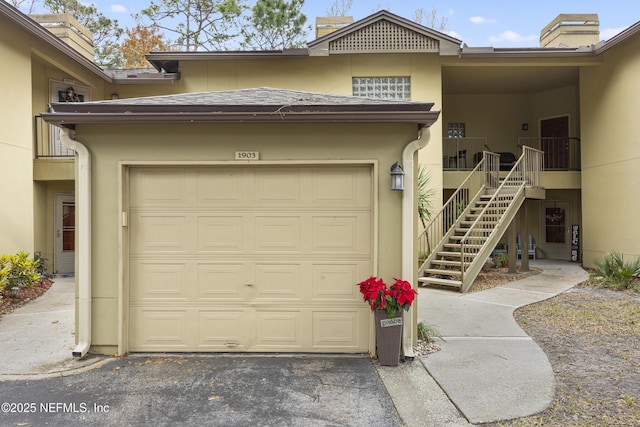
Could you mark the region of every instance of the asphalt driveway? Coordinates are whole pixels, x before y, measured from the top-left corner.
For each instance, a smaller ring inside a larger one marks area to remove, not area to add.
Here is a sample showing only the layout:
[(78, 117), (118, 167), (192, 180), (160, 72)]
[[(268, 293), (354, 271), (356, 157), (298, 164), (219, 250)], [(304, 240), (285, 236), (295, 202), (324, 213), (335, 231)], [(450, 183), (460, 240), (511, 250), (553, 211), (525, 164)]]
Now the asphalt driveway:
[(110, 361), (100, 367), (72, 375), (47, 379), (0, 382), (1, 425), (85, 426), (89, 425), (176, 426), (401, 426), (402, 422), (386, 389), (369, 358), (350, 356), (277, 356), (205, 355), (156, 355), (152, 356), (131, 356)]

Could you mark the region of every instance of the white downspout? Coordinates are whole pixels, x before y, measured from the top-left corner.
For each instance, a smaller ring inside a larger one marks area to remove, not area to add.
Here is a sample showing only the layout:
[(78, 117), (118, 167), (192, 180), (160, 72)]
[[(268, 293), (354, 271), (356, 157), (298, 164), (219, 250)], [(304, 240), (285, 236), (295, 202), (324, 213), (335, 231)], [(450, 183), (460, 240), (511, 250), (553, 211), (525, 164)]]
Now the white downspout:
[(91, 199), (91, 160), (89, 151), (86, 146), (73, 139), (70, 129), (62, 129), (60, 138), (63, 144), (68, 148), (75, 151), (77, 155), (76, 197), (78, 206), (77, 216), (78, 252), (78, 263), (76, 273), (78, 280), (78, 344), (71, 354), (75, 357), (81, 358), (85, 356), (91, 346), (91, 331), (92, 327), (91, 320)]
[[(416, 220), (416, 207), (414, 193), (415, 182), (414, 177), (414, 156), (417, 151), (426, 147), (430, 140), (431, 135), (429, 127), (423, 127), (418, 134), (418, 139), (411, 142), (404, 148), (402, 156), (402, 165), (405, 175), (405, 188), (402, 198), (402, 278), (413, 283), (415, 271), (414, 252), (414, 244), (416, 236), (414, 228)], [(405, 357), (414, 358), (413, 345), (414, 323), (414, 310), (413, 306), (408, 310), (406, 318), (410, 320), (404, 323), (403, 332), (403, 353)]]

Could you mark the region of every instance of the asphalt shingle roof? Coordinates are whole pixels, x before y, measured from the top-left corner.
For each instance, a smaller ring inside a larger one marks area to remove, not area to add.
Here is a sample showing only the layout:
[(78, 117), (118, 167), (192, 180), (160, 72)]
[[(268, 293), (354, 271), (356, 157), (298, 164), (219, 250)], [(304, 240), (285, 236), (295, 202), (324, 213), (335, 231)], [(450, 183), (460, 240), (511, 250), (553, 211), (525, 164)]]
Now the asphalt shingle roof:
[(439, 112), (431, 110), (433, 103), (396, 100), (387, 100), (262, 87), (257, 88), (181, 94), (77, 103), (51, 103), (50, 112), (41, 114), (45, 121), (62, 126), (70, 126), (80, 123), (128, 123), (209, 122), (258, 122), (281, 121), (314, 122), (403, 122), (429, 126), (437, 119)]
[(104, 105), (157, 105), (212, 106), (216, 105), (275, 106), (291, 105), (302, 106), (327, 105), (384, 105), (389, 106), (395, 104), (417, 105), (426, 103), (421, 103), (398, 100), (387, 100), (350, 96), (336, 95), (294, 90), (262, 87), (254, 88), (208, 92), (204, 92), (122, 99), (116, 100), (98, 101), (88, 102), (83, 105), (97, 104)]

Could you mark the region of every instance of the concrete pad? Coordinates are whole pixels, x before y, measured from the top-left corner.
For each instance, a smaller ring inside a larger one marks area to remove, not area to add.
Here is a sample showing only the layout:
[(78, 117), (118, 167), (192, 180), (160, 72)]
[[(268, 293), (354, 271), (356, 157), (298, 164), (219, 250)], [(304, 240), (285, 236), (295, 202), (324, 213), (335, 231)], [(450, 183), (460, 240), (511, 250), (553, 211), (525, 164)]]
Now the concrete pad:
[(530, 339), (525, 338), (505, 339), (470, 339), (460, 338), (441, 343), (442, 351), (430, 355), (422, 360), (428, 371), (471, 423), (483, 423), (504, 420), (531, 415), (543, 411), (552, 401), (554, 397), (555, 380), (552, 368), (544, 352)]
[(420, 361), (415, 361), (401, 364), (397, 367), (387, 367), (377, 366), (378, 372), (398, 411), (401, 415), (404, 423), (408, 427), (430, 427), (434, 426), (447, 427), (461, 427), (470, 425), (434, 380), (427, 372)]

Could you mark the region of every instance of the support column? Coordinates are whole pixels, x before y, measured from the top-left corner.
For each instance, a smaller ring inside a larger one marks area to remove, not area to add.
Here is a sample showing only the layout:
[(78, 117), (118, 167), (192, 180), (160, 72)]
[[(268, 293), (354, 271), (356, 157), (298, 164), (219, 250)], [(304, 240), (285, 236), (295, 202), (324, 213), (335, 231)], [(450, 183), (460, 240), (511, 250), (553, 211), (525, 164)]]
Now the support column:
[(528, 239), (529, 234), (527, 216), (527, 201), (526, 198), (520, 209), (520, 213), (519, 217), (520, 223), (520, 229), (521, 257), (521, 271), (529, 271)]
[(517, 232), (516, 225), (516, 221), (512, 221), (507, 230), (508, 242), (508, 249), (509, 273), (515, 273), (516, 271), (517, 254), (516, 245), (516, 238)]

